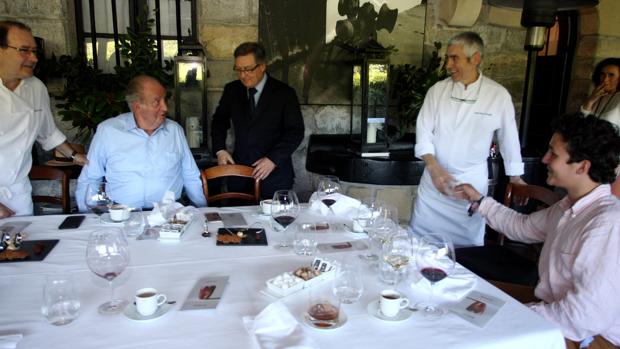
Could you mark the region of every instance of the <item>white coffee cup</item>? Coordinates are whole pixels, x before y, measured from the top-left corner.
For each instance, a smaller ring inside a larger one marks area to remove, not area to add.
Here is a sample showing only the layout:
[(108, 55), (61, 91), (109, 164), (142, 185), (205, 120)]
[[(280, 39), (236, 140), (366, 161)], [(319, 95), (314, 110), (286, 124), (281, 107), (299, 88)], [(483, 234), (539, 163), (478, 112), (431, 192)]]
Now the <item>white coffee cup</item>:
[(136, 291), (135, 300), (136, 308), (139, 314), (143, 316), (149, 316), (154, 314), (160, 306), (166, 302), (167, 298), (165, 294), (160, 294), (156, 289), (152, 288), (143, 288)]
[(117, 222), (121, 222), (126, 220), (129, 218), (131, 210), (130, 208), (124, 205), (121, 205), (117, 204), (112, 206), (109, 210), (110, 218), (113, 221)]
[(271, 215), (272, 207), (272, 200), (270, 199), (266, 199), (268, 200), (264, 200), (260, 201), (261, 211), (262, 209), (263, 214), (267, 215)]
[(385, 290), (381, 292), (379, 303), (379, 307), (381, 314), (387, 317), (394, 317), (399, 313), (401, 309), (406, 308), (409, 304), (409, 300), (401, 295), (398, 291), (392, 290)]

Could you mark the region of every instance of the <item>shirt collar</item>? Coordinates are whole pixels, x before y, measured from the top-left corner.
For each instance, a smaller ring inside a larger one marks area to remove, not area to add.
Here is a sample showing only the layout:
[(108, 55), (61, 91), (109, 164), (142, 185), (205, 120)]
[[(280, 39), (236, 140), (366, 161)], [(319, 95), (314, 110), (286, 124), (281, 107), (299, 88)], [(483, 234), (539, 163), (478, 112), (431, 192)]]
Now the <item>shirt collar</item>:
[(560, 204), (564, 210), (570, 210), (572, 215), (577, 215), (583, 211), (588, 208), (595, 202), (604, 197), (611, 195), (611, 186), (608, 184), (601, 184), (586, 195), (581, 198), (571, 206), (569, 197), (567, 196), (563, 198)]
[[(124, 120), (125, 130), (128, 131), (136, 129), (136, 130), (141, 129), (137, 126), (133, 112), (129, 112), (129, 113), (122, 114), (121, 116)], [(167, 125), (168, 121), (167, 117), (162, 124), (157, 128), (153, 134), (161, 129), (163, 131), (167, 129), (166, 125)]]
[(256, 91), (257, 89), (257, 94), (260, 94), (263, 90), (267, 80), (267, 73), (265, 73), (263, 77), (259, 83), (255, 86)]

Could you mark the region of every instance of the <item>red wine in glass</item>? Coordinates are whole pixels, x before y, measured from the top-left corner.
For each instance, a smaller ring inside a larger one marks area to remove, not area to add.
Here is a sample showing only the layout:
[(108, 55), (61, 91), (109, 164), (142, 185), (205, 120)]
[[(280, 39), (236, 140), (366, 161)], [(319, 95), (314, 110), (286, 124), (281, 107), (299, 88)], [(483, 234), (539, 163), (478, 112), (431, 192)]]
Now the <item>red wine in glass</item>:
[(282, 215), (284, 216), (279, 216), (275, 218), (276, 222), (282, 226), (286, 229), (295, 219), (295, 217), (286, 215)]
[(323, 199), (322, 201), (327, 207), (331, 207), (336, 201), (335, 199)]
[(107, 272), (109, 273), (101, 274), (96, 274), (99, 276), (109, 281), (111, 281), (116, 278), (119, 274), (120, 273), (112, 272)]
[(441, 269), (437, 268), (429, 267), (425, 268), (423, 268), (420, 272), (424, 277), (432, 283), (435, 283), (447, 277), (447, 273)]

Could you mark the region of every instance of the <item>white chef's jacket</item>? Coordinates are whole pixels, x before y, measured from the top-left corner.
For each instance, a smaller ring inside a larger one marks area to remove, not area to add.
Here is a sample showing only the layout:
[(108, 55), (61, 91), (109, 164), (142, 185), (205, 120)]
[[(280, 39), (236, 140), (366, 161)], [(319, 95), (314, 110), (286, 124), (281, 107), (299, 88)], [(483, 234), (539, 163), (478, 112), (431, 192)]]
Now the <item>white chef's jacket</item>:
[[(521, 158), (519, 141), (514, 109), (510, 95), (504, 87), (480, 73), (479, 78), (465, 89), (465, 85), (448, 78), (435, 84), (427, 93), (416, 124), (416, 136), (415, 155), (419, 158), (426, 154), (433, 154), (440, 165), (459, 182), (472, 184), (479, 192), (486, 194), (488, 187), (488, 175), (487, 160), (494, 133), (496, 132), (507, 175), (514, 176), (523, 174), (524, 165)], [(467, 213), (468, 202), (447, 197), (439, 192), (434, 186), (429, 172), (425, 170), (421, 179), (415, 204), (411, 224), (414, 232), (421, 234), (434, 233), (442, 233), (450, 237), (456, 246), (482, 245), (484, 236), (484, 220), (478, 214), (470, 218)]]
[(55, 124), (50, 109), (50, 100), (47, 89), (43, 83), (34, 76), (21, 81), (14, 91), (8, 90), (0, 78), (0, 168), (2, 172), (0, 176), (0, 202), (12, 210), (18, 215), (31, 215), (33, 211), (31, 196), (31, 186), (28, 176), (32, 163), (32, 147), (35, 140), (39, 142), (45, 150), (50, 150), (63, 143), (67, 139), (58, 129)]

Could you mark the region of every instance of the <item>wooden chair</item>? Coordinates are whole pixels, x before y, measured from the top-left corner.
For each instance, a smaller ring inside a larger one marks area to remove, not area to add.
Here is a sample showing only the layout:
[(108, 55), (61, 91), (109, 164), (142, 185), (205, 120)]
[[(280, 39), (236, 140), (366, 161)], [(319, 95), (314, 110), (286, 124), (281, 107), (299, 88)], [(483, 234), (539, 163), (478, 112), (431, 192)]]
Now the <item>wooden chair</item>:
[(67, 214), (71, 213), (69, 185), (69, 177), (66, 172), (59, 168), (47, 166), (32, 166), (29, 176), (31, 180), (61, 180), (61, 197), (38, 195), (32, 195), (33, 202), (42, 202), (56, 204), (62, 206), (63, 213)]
[[(498, 243), (482, 246), (457, 249), (456, 256), (459, 263), (504, 291), (514, 298), (523, 302), (529, 302), (534, 300), (533, 290), (538, 280), (538, 258), (540, 251), (539, 244), (531, 245), (509, 241), (503, 235), (499, 234)], [(522, 213), (527, 214), (549, 206), (561, 199), (560, 195), (546, 188), (534, 185), (514, 185), (509, 182), (504, 198), (504, 204)], [(527, 204), (519, 205), (519, 198), (527, 198)]]
[[(239, 165), (220, 165), (201, 170), (201, 176), (204, 194), (210, 207), (215, 202), (224, 202), (224, 200), (237, 200), (246, 201), (253, 205), (258, 204), (260, 200), (260, 180), (252, 177), (253, 168), (249, 166)], [(253, 193), (233, 192), (225, 192), (209, 196), (209, 192), (208, 181), (211, 180), (224, 178), (227, 177), (234, 177), (251, 178), (254, 183)]]

